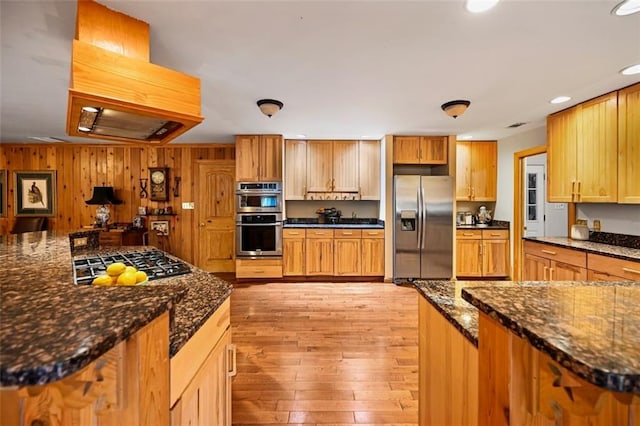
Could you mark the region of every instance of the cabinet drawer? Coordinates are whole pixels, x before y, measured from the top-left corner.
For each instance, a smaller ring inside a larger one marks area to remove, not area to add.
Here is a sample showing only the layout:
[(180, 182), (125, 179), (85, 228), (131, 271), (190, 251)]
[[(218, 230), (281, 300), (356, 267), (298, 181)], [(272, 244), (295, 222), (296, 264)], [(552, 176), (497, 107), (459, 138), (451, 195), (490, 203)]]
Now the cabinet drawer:
[(362, 230), (358, 229), (337, 229), (335, 230), (334, 231), (334, 238), (339, 239), (349, 238), (350, 239), (357, 238), (361, 238), (362, 236)]
[(282, 278), (282, 259), (236, 259), (236, 278)]
[(310, 228), (306, 229), (306, 238), (333, 238), (334, 234), (333, 230), (332, 229), (320, 228)]
[(635, 281), (640, 281), (640, 262), (625, 260), (591, 253), (587, 253), (587, 261), (588, 269), (609, 275)]
[(481, 230), (473, 229), (468, 229), (463, 230), (457, 230), (456, 233), (456, 238), (459, 239), (481, 239), (482, 237), (482, 232)]
[(380, 238), (380, 239), (384, 238), (384, 229), (363, 229), (362, 232), (362, 238)]
[(524, 241), (524, 251), (533, 255), (552, 260), (584, 268), (586, 268), (587, 260), (586, 253), (576, 250), (539, 243), (528, 241)]
[(488, 230), (484, 229), (486, 230), (482, 230), (482, 238), (485, 239), (508, 239), (509, 237), (509, 230)]
[(285, 228), (284, 230), (283, 228), (283, 238), (304, 238), (305, 236), (305, 229), (296, 228), (290, 229)]

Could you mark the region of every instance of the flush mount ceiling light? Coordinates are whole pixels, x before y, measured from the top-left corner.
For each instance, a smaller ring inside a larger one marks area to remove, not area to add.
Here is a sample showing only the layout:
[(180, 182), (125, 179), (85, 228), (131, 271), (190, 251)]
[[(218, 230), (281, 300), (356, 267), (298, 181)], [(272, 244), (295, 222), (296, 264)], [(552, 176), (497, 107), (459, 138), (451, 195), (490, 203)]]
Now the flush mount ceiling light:
[(448, 115), (454, 118), (454, 119), (463, 114), (466, 110), (470, 104), (470, 101), (466, 100), (456, 100), (450, 101), (445, 103), (441, 105), (442, 110)]
[(456, 138), (459, 140), (469, 140), (473, 139), (473, 136), (471, 135), (460, 135)]
[(549, 102), (553, 104), (558, 104), (566, 102), (570, 100), (572, 98), (568, 96), (559, 96), (550, 100)]
[(611, 13), (618, 16), (625, 16), (640, 12), (640, 0), (624, 0), (618, 4), (612, 9)]
[(640, 64), (637, 64), (626, 67), (620, 71), (621, 74), (626, 75), (631, 75), (640, 74)]
[(494, 7), (500, 0), (466, 0), (466, 8), (469, 12), (476, 13), (481, 13), (486, 11)]
[(262, 113), (270, 117), (276, 114), (283, 107), (283, 103), (277, 100), (271, 99), (262, 99), (257, 101), (257, 104), (260, 109)]

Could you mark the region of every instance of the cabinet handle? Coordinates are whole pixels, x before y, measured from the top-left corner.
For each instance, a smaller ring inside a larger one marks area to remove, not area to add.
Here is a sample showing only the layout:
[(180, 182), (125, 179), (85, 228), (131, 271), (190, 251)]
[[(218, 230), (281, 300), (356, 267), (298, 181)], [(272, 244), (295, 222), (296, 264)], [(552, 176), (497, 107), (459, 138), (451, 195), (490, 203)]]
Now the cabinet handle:
[(573, 202), (575, 198), (575, 180), (572, 181), (571, 196), (571, 201)]
[(475, 198), (475, 187), (471, 187), (471, 199), (474, 200)]
[(636, 274), (640, 274), (640, 270), (638, 270), (626, 267), (623, 267), (622, 270), (626, 272)]
[(332, 191), (335, 191), (335, 179), (332, 179), (332, 185), (331, 187)]
[(306, 200), (308, 195), (307, 190), (307, 188), (305, 184), (303, 187), (303, 199)]
[(502, 235), (498, 233), (497, 233), (492, 233), (489, 235), (496, 237), (498, 237)]
[(578, 200), (576, 201), (580, 201), (581, 199), (581, 181), (577, 181), (577, 196)]
[(479, 254), (482, 255), (483, 253), (483, 247), (481, 243), (479, 246)]
[(353, 233), (351, 232), (343, 232), (343, 235), (353, 235)]
[(470, 201), (471, 199), (471, 184), (469, 184), (468, 189), (468, 197)]
[(471, 233), (463, 233), (463, 236), (472, 236), (475, 234)]
[(258, 274), (263, 273), (266, 271), (262, 270), (255, 270), (255, 273), (260, 273)]
[(549, 268), (549, 280), (552, 281), (554, 280), (554, 274), (555, 268)]
[(237, 372), (237, 356), (236, 345), (234, 344), (229, 344), (227, 347), (228, 355), (230, 358), (230, 365), (228, 365), (228, 377), (232, 377), (236, 376)]
[(555, 255), (558, 253), (553, 251), (542, 249), (541, 252), (546, 254)]
[(546, 266), (544, 266), (543, 271), (543, 279), (544, 281), (548, 280), (548, 272), (549, 268)]
[(299, 233), (297, 232), (289, 232), (288, 235), (299, 235)]

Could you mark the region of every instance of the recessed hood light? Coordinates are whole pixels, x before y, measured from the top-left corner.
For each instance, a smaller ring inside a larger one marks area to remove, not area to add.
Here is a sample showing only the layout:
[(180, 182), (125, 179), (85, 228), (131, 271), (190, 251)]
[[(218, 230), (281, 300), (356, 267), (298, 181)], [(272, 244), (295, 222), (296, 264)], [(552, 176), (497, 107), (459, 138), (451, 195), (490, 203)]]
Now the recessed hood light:
[(612, 9), (611, 13), (620, 16), (625, 16), (640, 12), (640, 0), (624, 0), (618, 4)]
[(621, 74), (626, 75), (631, 75), (640, 74), (640, 64), (637, 64), (626, 67), (620, 71)]
[(550, 100), (549, 102), (553, 104), (558, 104), (566, 102), (570, 100), (572, 98), (568, 96), (559, 96)]
[(466, 8), (469, 12), (476, 13), (481, 13), (486, 11), (494, 7), (500, 0), (467, 0), (466, 4)]

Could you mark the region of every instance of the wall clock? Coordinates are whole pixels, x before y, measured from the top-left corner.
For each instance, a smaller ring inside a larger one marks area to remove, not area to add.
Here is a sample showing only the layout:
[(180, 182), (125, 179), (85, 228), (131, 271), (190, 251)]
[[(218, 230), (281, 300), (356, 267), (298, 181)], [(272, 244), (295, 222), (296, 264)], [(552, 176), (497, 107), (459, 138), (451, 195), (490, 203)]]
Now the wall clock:
[(150, 201), (167, 201), (169, 197), (168, 187), (169, 177), (169, 168), (161, 168), (149, 167), (150, 175)]

